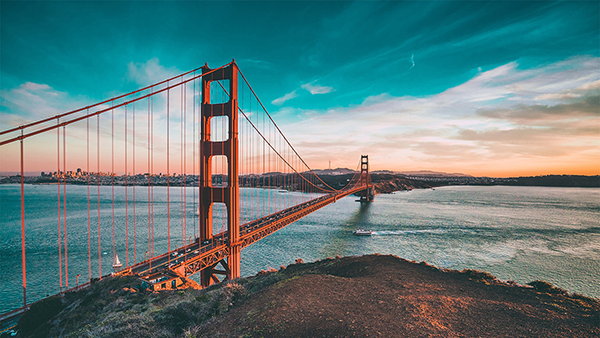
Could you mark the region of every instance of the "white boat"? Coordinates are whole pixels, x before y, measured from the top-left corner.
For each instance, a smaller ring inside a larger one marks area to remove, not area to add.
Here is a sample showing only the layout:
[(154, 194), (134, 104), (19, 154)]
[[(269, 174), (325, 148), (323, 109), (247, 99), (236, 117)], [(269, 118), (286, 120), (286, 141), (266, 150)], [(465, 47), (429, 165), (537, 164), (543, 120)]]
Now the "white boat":
[(113, 265), (113, 269), (116, 271), (120, 269), (121, 267), (122, 269), (122, 264), (119, 260), (118, 255), (115, 255), (115, 260)]
[(354, 231), (353, 234), (357, 236), (370, 236), (372, 235), (372, 231), (370, 230), (358, 229)]

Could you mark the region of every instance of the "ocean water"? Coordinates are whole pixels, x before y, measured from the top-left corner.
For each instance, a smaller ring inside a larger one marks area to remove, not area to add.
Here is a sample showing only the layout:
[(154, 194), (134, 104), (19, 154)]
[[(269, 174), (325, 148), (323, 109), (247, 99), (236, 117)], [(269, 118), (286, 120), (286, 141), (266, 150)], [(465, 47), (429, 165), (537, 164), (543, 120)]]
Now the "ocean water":
[[(376, 196), (373, 203), (359, 204), (352, 195), (313, 213), (270, 236), (242, 250), (241, 270), (245, 277), (261, 270), (291, 264), (298, 258), (311, 261), (328, 257), (376, 253), (391, 254), (410, 260), (424, 261), (437, 266), (459, 270), (467, 268), (488, 271), (502, 280), (513, 280), (522, 284), (539, 279), (574, 292), (600, 299), (600, 188), (578, 188), (453, 186)], [(26, 185), (26, 237), (27, 296), (29, 303), (59, 291), (58, 206), (57, 185)], [(148, 226), (147, 187), (136, 187), (135, 244), (135, 261), (141, 261), (148, 250), (148, 232), (153, 230), (155, 255), (166, 251), (169, 242), (172, 250), (199, 232), (193, 227), (197, 220), (194, 188), (169, 187), (170, 209), (167, 218), (166, 187), (154, 187), (154, 207), (153, 228)], [(20, 185), (0, 185), (0, 313), (22, 306), (21, 226), (20, 217)], [(87, 186), (67, 186), (68, 287), (76, 286), (78, 274), (80, 283), (89, 280)], [(112, 271), (113, 190), (110, 186), (90, 187), (90, 230), (92, 278), (98, 277), (100, 264), (104, 275)], [(115, 250), (123, 264), (134, 262), (134, 244), (132, 188), (128, 187), (126, 204), (125, 187), (114, 187)], [(243, 188), (241, 202), (242, 214), (247, 216), (250, 196), (261, 205), (264, 194), (285, 194), (280, 191)], [(369, 229), (374, 233), (369, 237), (358, 237), (351, 233), (358, 228)], [(287, 192), (285, 197), (298, 200), (315, 197), (307, 194)], [(126, 220), (128, 229), (129, 256), (126, 252), (125, 235)], [(223, 212), (218, 209), (214, 211), (218, 219)], [(100, 217), (100, 236), (98, 236), (98, 213)], [(187, 204), (183, 207), (182, 198), (185, 194)], [(171, 231), (167, 239), (167, 222)], [(223, 223), (221, 218), (215, 230)]]

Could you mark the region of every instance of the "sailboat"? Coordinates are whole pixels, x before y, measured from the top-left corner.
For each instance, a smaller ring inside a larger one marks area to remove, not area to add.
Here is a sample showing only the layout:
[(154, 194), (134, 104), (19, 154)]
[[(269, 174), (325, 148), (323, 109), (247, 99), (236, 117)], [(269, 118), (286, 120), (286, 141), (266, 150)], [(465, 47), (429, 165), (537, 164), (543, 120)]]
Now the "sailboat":
[(116, 253), (115, 258), (113, 265), (113, 269), (116, 271), (118, 271), (121, 267), (122, 269), (122, 264), (119, 260), (118, 256)]

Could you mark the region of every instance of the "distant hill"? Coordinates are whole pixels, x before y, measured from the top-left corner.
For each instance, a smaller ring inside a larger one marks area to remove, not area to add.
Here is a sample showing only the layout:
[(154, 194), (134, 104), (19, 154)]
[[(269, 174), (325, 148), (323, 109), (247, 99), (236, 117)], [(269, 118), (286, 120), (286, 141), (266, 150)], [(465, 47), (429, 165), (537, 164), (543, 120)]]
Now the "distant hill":
[(437, 177), (474, 177), (466, 174), (458, 173), (450, 173), (434, 171), (429, 170), (411, 171), (401, 171), (379, 170), (371, 171), (372, 174), (380, 174), (397, 175), (414, 176)]
[[(0, 171), (0, 177), (4, 177), (11, 176), (20, 175), (20, 172), (12, 171)], [(25, 172), (24, 173), (24, 177), (30, 177), (39, 176), (41, 172), (39, 171), (27, 171)]]
[(474, 176), (460, 173), (451, 173), (441, 172), (426, 170), (421, 170), (419, 171), (407, 171), (397, 172), (397, 174), (401, 174), (409, 176), (425, 176), (446, 177), (472, 177)]
[(317, 174), (318, 175), (337, 175), (354, 174), (356, 171), (346, 168), (337, 168), (335, 169), (313, 169), (313, 172)]
[[(413, 171), (402, 171), (380, 170), (370, 171), (371, 174), (380, 175), (382, 174), (387, 175), (394, 175), (417, 176), (446, 177), (474, 177), (466, 174), (458, 173), (450, 173), (434, 171), (427, 170)], [(338, 168), (334, 169), (315, 169), (312, 171), (319, 175), (340, 175), (353, 174), (357, 171), (347, 168)]]
[(547, 176), (524, 177), (513, 177), (511, 182), (507, 183), (508, 185), (527, 186), (540, 186), (563, 187), (600, 187), (600, 176), (566, 175), (545, 175)]

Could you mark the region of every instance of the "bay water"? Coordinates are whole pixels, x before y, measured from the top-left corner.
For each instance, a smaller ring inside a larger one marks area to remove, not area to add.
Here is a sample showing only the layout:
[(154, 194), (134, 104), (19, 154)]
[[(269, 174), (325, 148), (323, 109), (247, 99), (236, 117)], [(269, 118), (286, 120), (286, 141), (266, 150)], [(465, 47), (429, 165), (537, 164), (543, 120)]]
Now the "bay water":
[[(544, 280), (569, 291), (600, 299), (600, 188), (570, 188), (483, 186), (451, 186), (377, 195), (373, 203), (361, 204), (351, 195), (315, 212), (242, 250), (241, 272), (245, 277), (261, 270), (291, 264), (298, 258), (311, 261), (339, 255), (392, 254), (409, 260), (424, 261), (436, 266), (453, 269), (474, 269), (488, 271), (502, 280), (513, 280), (522, 284), (535, 280)], [(88, 253), (88, 191), (86, 186), (67, 185), (68, 287), (81, 283), (89, 279), (88, 258), (92, 265), (92, 279), (102, 275), (112, 272), (113, 254), (112, 235), (114, 209), (115, 251), (124, 265), (142, 261), (149, 250), (148, 233), (154, 231), (154, 250), (156, 255), (182, 245), (197, 235), (197, 188), (153, 187), (154, 203), (149, 205), (147, 187), (136, 187), (136, 204), (132, 204), (133, 187), (114, 187), (106, 186), (90, 187), (90, 248)], [(65, 288), (64, 265), (59, 270), (58, 211), (58, 185), (25, 185), (25, 230), (28, 303), (59, 292), (61, 269)], [(21, 218), (19, 185), (0, 185), (0, 313), (22, 306)], [(242, 218), (261, 208), (263, 194), (283, 194), (295, 200), (314, 198), (315, 194), (246, 188), (241, 188), (241, 208)], [(355, 236), (351, 233), (358, 228), (373, 230), (373, 236)], [(217, 232), (224, 222), (218, 219), (215, 226)], [(219, 218), (223, 211), (217, 209), (214, 214)], [(61, 219), (65, 215), (61, 203)], [(170, 196), (167, 210), (167, 190)], [(126, 237), (129, 249), (127, 256)]]

